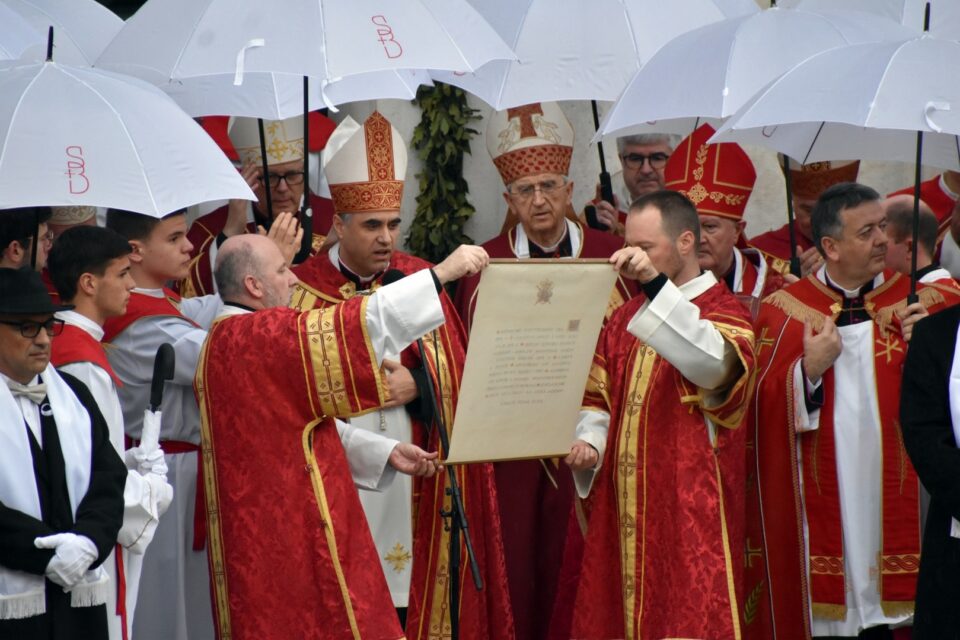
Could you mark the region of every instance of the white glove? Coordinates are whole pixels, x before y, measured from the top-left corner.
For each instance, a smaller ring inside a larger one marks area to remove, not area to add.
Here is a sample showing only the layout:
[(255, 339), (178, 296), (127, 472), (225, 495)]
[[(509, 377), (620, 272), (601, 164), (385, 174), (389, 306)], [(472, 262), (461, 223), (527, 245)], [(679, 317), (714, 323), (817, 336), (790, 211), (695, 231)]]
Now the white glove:
[(89, 538), (72, 533), (61, 533), (34, 539), (34, 544), (39, 549), (55, 549), (55, 555), (51, 558), (45, 571), (45, 576), (68, 591), (78, 584), (98, 556), (97, 548)]
[(134, 447), (125, 451), (125, 462), (129, 468), (135, 469), (142, 475), (154, 474), (166, 478), (168, 468), (165, 462), (163, 449), (158, 448), (146, 454), (141, 447)]

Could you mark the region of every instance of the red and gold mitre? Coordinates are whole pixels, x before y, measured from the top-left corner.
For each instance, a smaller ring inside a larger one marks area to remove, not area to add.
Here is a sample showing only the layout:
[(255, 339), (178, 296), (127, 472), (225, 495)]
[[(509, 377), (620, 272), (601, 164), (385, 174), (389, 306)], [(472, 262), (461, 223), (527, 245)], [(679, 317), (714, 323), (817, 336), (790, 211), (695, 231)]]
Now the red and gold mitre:
[(521, 177), (549, 173), (568, 176), (574, 141), (574, 129), (557, 104), (553, 102), (531, 104), (496, 112), (491, 117), (486, 130), (486, 139), (488, 150), (505, 184), (509, 185)]
[[(788, 162), (790, 168), (792, 195), (799, 200), (817, 200), (821, 193), (833, 185), (845, 182), (856, 182), (859, 168), (859, 160), (853, 161), (829, 161), (815, 162), (801, 165), (789, 157)], [(783, 156), (779, 155), (781, 170), (783, 169)]]
[(724, 217), (735, 220), (741, 220), (756, 179), (756, 173), (752, 162), (740, 146), (734, 143), (707, 144), (716, 131), (708, 124), (703, 124), (681, 142), (671, 155), (664, 169), (665, 188), (680, 192), (692, 201), (700, 214)]
[(407, 152), (402, 138), (381, 113), (374, 111), (361, 126), (348, 116), (336, 129), (327, 143), (324, 155), (324, 169), (336, 213), (356, 213), (374, 211), (400, 211), (407, 160)]

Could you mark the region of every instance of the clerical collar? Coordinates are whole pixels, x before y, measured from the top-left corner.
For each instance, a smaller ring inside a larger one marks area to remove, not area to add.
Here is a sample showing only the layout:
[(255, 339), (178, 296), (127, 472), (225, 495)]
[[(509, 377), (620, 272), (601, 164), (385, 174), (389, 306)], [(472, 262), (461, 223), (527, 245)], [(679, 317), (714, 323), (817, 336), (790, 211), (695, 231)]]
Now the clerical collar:
[(930, 273), (937, 270), (941, 268), (940, 264), (938, 262), (934, 262), (926, 267), (917, 270), (916, 277), (918, 281)]
[(371, 284), (381, 276), (383, 272), (378, 272), (371, 276), (365, 278), (356, 274), (351, 270), (341, 261), (339, 263), (339, 269), (342, 275), (343, 275), (355, 285), (358, 291), (369, 289)]
[(841, 287), (831, 280), (824, 265), (822, 273), (825, 284), (832, 290), (840, 294), (843, 298), (841, 310), (836, 321), (837, 327), (842, 327), (872, 321), (866, 310), (864, 297), (875, 288), (876, 278), (872, 279), (856, 290), (848, 290)]
[(530, 258), (559, 258), (572, 256), (572, 244), (568, 229), (565, 224), (563, 237), (552, 247), (542, 247), (537, 244), (528, 236), (528, 252)]
[(225, 307), (230, 306), (238, 308), (247, 311), (254, 312), (258, 310), (246, 305), (240, 303), (228, 300), (223, 300), (223, 306)]

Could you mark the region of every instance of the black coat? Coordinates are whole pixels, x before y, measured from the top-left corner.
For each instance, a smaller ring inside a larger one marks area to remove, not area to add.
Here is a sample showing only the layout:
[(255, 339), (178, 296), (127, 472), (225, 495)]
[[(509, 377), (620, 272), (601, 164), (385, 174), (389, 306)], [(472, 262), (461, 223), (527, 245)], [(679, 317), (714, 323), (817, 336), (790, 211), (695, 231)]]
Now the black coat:
[[(41, 520), (0, 504), (0, 566), (43, 576), (54, 551), (35, 549), (34, 538), (62, 532), (72, 532), (88, 537), (98, 549), (98, 558), (91, 568), (99, 566), (115, 546), (123, 515), (123, 492), (127, 470), (110, 442), (107, 425), (92, 396), (83, 384), (67, 373), (59, 373), (90, 414), (92, 429), (92, 467), (89, 489), (78, 506), (75, 522), (72, 515), (65, 476), (64, 461), (55, 423), (52, 417), (42, 417), (41, 430), (44, 447), (40, 448), (31, 434), (30, 438), (34, 470), (42, 516)], [(0, 620), (0, 640), (89, 640), (108, 639), (106, 606), (70, 608), (70, 594), (64, 593), (62, 587), (46, 580), (46, 614), (18, 620)]]
[(960, 306), (955, 306), (923, 320), (916, 326), (908, 351), (903, 374), (900, 415), (905, 447), (922, 483), (932, 496), (923, 541), (913, 636), (914, 640), (939, 640), (960, 639), (960, 540), (949, 536), (951, 516), (960, 520), (960, 454), (953, 432), (948, 395), (949, 376), (952, 367), (960, 315)]

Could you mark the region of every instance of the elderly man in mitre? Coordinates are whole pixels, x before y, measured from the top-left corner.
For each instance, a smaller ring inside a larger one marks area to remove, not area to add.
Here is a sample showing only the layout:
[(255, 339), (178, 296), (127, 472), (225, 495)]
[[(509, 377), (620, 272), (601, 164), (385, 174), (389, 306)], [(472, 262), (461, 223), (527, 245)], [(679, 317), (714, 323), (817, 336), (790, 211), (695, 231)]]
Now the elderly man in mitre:
[[(568, 176), (574, 144), (574, 130), (557, 103), (543, 102), (498, 112), (491, 117), (486, 132), (487, 148), (504, 182), (508, 216), (515, 215), (519, 222), (483, 245), (491, 258), (544, 259), (607, 258), (624, 245), (621, 237), (592, 229), (569, 216), (574, 185)], [(579, 527), (564, 527), (574, 507), (573, 484), (569, 469), (552, 459), (495, 463), (498, 494), (510, 586), (518, 637), (537, 638), (548, 632), (542, 621), (549, 619), (554, 606), (561, 563), (568, 536), (572, 535), (574, 547), (582, 543)], [(476, 303), (478, 276), (461, 281), (456, 294), (456, 306), (469, 331)], [(619, 277), (609, 299), (607, 318), (636, 292), (636, 283)], [(575, 277), (576, 269), (571, 267), (571, 277)]]
[(710, 271), (756, 315), (760, 300), (782, 286), (782, 278), (769, 264), (765, 256), (755, 249), (739, 247), (745, 225), (743, 215), (756, 179), (756, 172), (748, 155), (735, 143), (707, 144), (715, 130), (708, 124), (703, 124), (682, 142), (668, 161), (664, 171), (666, 187), (686, 195), (697, 207), (701, 228), (700, 236), (699, 263), (702, 269)]
[[(267, 120), (263, 122), (268, 168), (263, 171), (258, 119), (239, 117), (230, 120), (228, 134), (241, 163), (240, 173), (257, 196), (257, 202), (236, 199), (193, 222), (188, 233), (188, 239), (194, 247), (189, 276), (180, 282), (180, 293), (185, 297), (207, 295), (216, 291), (213, 273), (218, 247), (229, 237), (244, 233), (256, 233), (260, 227), (268, 232), (281, 213), (298, 214), (304, 200), (313, 214), (313, 236), (311, 244), (314, 254), (322, 244), (330, 228), (333, 211), (331, 201), (310, 192), (304, 172), (304, 140), (303, 117), (297, 116), (283, 120)], [(311, 119), (311, 145), (321, 137), (316, 132)], [(267, 189), (270, 195), (270, 211), (267, 206)]]

